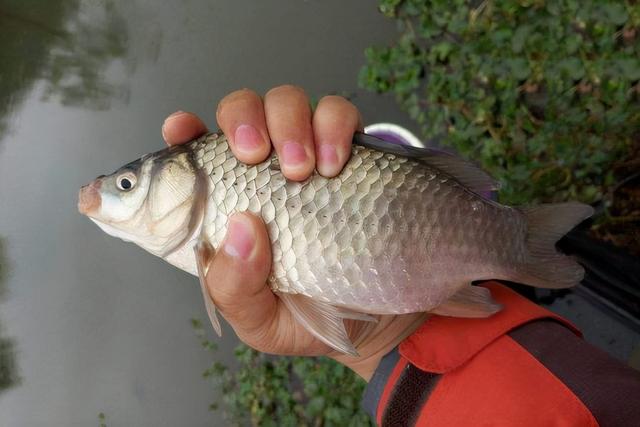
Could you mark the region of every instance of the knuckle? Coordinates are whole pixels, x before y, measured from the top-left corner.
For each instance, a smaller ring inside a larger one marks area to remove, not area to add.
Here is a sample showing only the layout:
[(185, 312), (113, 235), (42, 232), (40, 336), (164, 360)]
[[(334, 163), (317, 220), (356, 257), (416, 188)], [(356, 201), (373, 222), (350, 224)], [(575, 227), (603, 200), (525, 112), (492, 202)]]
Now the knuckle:
[(358, 115), (358, 108), (350, 101), (346, 98), (339, 95), (328, 95), (321, 99), (319, 105), (328, 106), (339, 109), (341, 114), (348, 114), (354, 116)]
[(306, 98), (306, 94), (304, 90), (300, 87), (295, 85), (289, 84), (285, 84), (283, 85), (277, 86), (271, 89), (266, 93), (265, 97), (271, 97), (269, 98), (284, 96), (300, 96)]
[(320, 112), (320, 115), (327, 114), (339, 116), (343, 119), (358, 121), (360, 112), (355, 105), (347, 99), (338, 95), (328, 95), (320, 99), (316, 112)]
[(326, 95), (320, 99), (318, 105), (325, 105), (327, 104), (343, 106), (345, 108), (351, 107), (355, 108), (351, 102), (344, 97), (339, 95)]
[(230, 107), (235, 106), (239, 104), (251, 104), (256, 102), (260, 102), (260, 98), (256, 92), (252, 90), (247, 88), (243, 88), (232, 92), (226, 95), (218, 104), (216, 111), (216, 116), (218, 119), (223, 118), (223, 120), (225, 116)]

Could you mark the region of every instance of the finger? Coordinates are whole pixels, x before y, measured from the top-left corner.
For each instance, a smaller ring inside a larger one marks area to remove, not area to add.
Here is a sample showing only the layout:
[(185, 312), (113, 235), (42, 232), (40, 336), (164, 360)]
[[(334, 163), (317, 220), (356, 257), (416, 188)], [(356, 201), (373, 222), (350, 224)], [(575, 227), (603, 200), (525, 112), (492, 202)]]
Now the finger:
[(259, 218), (247, 213), (238, 213), (230, 219), (226, 238), (211, 263), (207, 276), (207, 284), (211, 295), (217, 307), (242, 340), (253, 346), (259, 346), (255, 337), (265, 335), (262, 331), (277, 318), (278, 304), (277, 298), (271, 291), (266, 282), (271, 269), (271, 248), (265, 226)]
[(161, 129), (162, 135), (165, 141), (169, 145), (174, 145), (186, 143), (198, 137), (207, 132), (207, 127), (199, 117), (192, 113), (180, 111), (177, 111), (166, 118)]
[(308, 98), (302, 89), (294, 86), (284, 85), (272, 89), (265, 95), (264, 106), (267, 126), (270, 138), (275, 148), (279, 158), (281, 170), (286, 177), (292, 180), (300, 181), (309, 177), (315, 167), (315, 154), (311, 121), (311, 112)]
[(262, 100), (254, 91), (243, 89), (231, 93), (221, 100), (216, 111), (216, 118), (219, 126), (227, 137), (234, 155), (242, 162), (252, 164), (259, 163), (266, 159), (271, 150)]
[(326, 177), (333, 177), (340, 173), (350, 155), (353, 136), (355, 131), (361, 127), (360, 115), (357, 109), (351, 102), (340, 96), (325, 96), (319, 102), (313, 117), (313, 127), (316, 155), (316, 167), (319, 173)]

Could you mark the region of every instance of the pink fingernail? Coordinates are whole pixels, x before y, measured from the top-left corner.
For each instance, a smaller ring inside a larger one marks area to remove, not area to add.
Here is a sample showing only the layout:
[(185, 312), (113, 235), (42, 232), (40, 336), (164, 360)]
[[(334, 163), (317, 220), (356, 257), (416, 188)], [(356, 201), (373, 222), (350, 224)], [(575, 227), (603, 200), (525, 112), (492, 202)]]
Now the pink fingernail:
[(319, 154), (319, 159), (317, 166), (319, 172), (324, 176), (332, 176), (336, 175), (339, 171), (339, 165), (338, 167), (339, 160), (337, 154), (336, 148), (332, 145), (326, 144), (320, 145), (318, 156)]
[(297, 142), (291, 141), (284, 144), (282, 151), (283, 162), (290, 166), (298, 166), (306, 162), (307, 158), (306, 152), (303, 146)]
[(338, 159), (337, 152), (334, 146), (325, 144), (320, 146), (320, 154), (319, 152), (321, 162), (328, 164), (338, 164)]
[(234, 144), (236, 148), (240, 151), (245, 152), (252, 152), (259, 148), (264, 142), (260, 134), (257, 129), (250, 125), (244, 124), (237, 127), (234, 136)]
[(162, 136), (166, 143), (167, 136), (166, 138), (166, 130), (165, 130), (167, 123), (173, 120), (178, 117), (185, 115), (187, 113), (181, 110), (179, 110), (169, 115), (164, 121), (161, 127), (161, 132)]
[(251, 255), (255, 244), (255, 238), (248, 220), (244, 215), (240, 214), (241, 215), (236, 215), (230, 219), (227, 233), (223, 249), (229, 256), (239, 258), (246, 261)]
[(167, 139), (166, 132), (165, 127), (166, 129), (166, 120), (165, 123), (162, 124), (161, 129), (161, 134), (165, 143), (167, 143)]

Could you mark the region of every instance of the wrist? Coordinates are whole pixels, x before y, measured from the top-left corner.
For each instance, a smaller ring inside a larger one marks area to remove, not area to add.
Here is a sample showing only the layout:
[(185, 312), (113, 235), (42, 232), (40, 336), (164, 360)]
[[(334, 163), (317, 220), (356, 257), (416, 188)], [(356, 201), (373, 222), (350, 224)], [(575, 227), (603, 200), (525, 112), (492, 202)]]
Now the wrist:
[(349, 355), (339, 354), (341, 355), (329, 356), (332, 358), (352, 370), (367, 382), (370, 380), (383, 357), (395, 347), (391, 346), (392, 347), (383, 349), (376, 353), (365, 356), (354, 357)]
[(394, 315), (380, 316), (379, 320), (375, 328), (368, 331), (366, 336), (362, 337), (356, 337), (356, 346), (359, 356), (355, 357), (345, 354), (332, 352), (329, 356), (352, 370), (368, 382), (377, 368), (383, 357), (394, 349), (401, 342), (418, 328), (427, 318), (427, 314), (423, 313), (413, 313), (406, 315)]

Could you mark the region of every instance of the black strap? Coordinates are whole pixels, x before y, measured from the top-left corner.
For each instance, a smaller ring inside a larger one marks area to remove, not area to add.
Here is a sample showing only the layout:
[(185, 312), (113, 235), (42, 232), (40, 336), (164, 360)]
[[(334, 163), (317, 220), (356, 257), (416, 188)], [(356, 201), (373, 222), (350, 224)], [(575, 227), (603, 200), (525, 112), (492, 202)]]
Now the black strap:
[(389, 427), (413, 426), (417, 421), (421, 411), (428, 398), (440, 379), (441, 375), (423, 371), (408, 363), (396, 384), (384, 412), (382, 419), (382, 427)]

